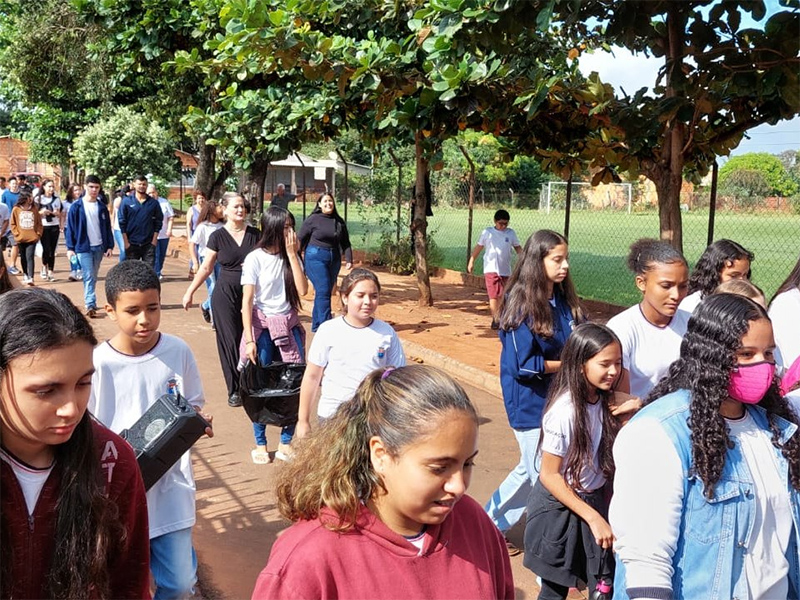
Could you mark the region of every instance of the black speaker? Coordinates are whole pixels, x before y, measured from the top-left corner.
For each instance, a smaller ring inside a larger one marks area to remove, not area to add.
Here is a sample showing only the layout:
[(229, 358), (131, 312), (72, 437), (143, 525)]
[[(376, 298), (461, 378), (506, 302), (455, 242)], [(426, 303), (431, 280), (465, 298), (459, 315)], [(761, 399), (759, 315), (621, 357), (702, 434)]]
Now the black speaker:
[(209, 424), (180, 394), (165, 394), (158, 399), (131, 428), (122, 431), (120, 435), (130, 443), (134, 450), (143, 478), (146, 490), (150, 489), (204, 433)]

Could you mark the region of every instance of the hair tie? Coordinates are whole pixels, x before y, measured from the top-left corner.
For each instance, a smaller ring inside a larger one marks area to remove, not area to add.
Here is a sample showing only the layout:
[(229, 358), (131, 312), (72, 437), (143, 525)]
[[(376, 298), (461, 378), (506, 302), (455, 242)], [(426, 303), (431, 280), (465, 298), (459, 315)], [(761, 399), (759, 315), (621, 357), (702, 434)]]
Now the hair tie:
[(388, 367), (381, 375), (380, 379), (383, 380), (387, 379), (388, 377), (392, 372), (396, 370), (396, 368), (394, 367)]

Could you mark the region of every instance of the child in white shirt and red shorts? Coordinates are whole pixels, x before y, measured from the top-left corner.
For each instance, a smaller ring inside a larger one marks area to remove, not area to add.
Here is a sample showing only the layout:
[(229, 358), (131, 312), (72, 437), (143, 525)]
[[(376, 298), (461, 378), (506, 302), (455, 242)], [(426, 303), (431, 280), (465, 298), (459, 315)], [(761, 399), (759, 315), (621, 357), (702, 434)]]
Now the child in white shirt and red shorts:
[(483, 270), (492, 318), (491, 329), (498, 330), (498, 315), (499, 300), (503, 297), (505, 285), (511, 273), (511, 253), (512, 247), (519, 255), (522, 250), (521, 246), (514, 230), (508, 227), (510, 216), (506, 210), (500, 209), (494, 214), (494, 226), (486, 228), (482, 233), (468, 261), (467, 272), (472, 273), (475, 259), (485, 249), (483, 265)]

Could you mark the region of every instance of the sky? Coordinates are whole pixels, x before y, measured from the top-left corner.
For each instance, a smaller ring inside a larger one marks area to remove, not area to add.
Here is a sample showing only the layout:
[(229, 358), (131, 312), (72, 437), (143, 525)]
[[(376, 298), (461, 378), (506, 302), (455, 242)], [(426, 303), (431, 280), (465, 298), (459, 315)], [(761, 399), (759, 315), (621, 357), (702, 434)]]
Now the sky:
[[(615, 48), (613, 54), (600, 51), (590, 54), (585, 54), (580, 57), (580, 69), (585, 76), (594, 71), (598, 72), (602, 81), (612, 84), (619, 94), (620, 87), (631, 96), (643, 86), (653, 87), (662, 59), (650, 58), (640, 55), (633, 55), (625, 49)], [(788, 121), (782, 121), (774, 126), (764, 125), (751, 129), (739, 145), (731, 154), (735, 155), (752, 152), (763, 152), (777, 154), (785, 150), (800, 150), (800, 116)], [(768, 15), (779, 9), (775, 0), (766, 1)], [(744, 18), (742, 26), (758, 26), (758, 24)]]

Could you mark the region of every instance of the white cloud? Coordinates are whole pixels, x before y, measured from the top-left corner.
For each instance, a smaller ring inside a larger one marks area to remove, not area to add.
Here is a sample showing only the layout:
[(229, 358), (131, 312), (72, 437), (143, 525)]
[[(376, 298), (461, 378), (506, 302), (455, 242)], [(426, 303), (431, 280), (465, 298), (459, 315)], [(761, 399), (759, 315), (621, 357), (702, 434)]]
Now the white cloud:
[[(598, 73), (602, 81), (612, 84), (617, 91), (618, 96), (622, 96), (622, 90), (631, 96), (643, 86), (651, 89), (655, 85), (662, 59), (633, 54), (625, 48), (614, 48), (613, 54), (601, 51), (582, 55), (579, 60), (579, 66), (582, 73), (587, 76), (594, 71)], [(732, 151), (732, 155), (754, 152), (765, 152), (775, 154), (791, 149), (800, 149), (800, 116), (787, 121), (782, 121), (774, 126), (762, 125), (747, 132), (750, 139), (744, 138), (737, 148)]]

